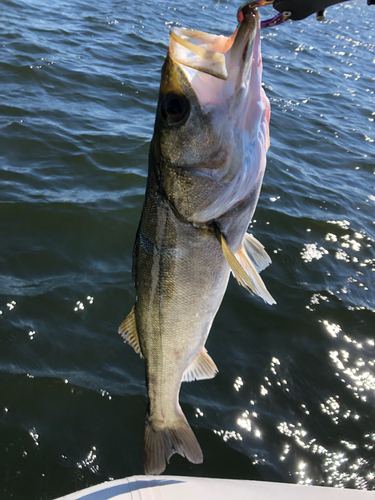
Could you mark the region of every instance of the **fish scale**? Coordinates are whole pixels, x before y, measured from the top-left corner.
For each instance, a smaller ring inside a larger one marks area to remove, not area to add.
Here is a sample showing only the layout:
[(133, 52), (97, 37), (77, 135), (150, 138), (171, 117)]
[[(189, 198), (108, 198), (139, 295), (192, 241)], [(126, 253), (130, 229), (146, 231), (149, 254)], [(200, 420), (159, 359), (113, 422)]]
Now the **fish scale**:
[(161, 474), (173, 453), (179, 453), (195, 464), (203, 461), (202, 450), (180, 407), (179, 394), (182, 382), (215, 377), (218, 370), (204, 346), (226, 290), (231, 269), (240, 284), (269, 303), (274, 303), (258, 273), (271, 262), (263, 246), (246, 232), (257, 203), (264, 173), (268, 145), (269, 103), (261, 86), (260, 21), (257, 12), (248, 11), (240, 27), (229, 38), (176, 28), (172, 31), (168, 55), (163, 67), (153, 140), (150, 147), (148, 176), (145, 200), (133, 253), (133, 276), (136, 289), (136, 303), (130, 314), (118, 330), (127, 342), (145, 358), (148, 407), (146, 416), (144, 464), (146, 474)]

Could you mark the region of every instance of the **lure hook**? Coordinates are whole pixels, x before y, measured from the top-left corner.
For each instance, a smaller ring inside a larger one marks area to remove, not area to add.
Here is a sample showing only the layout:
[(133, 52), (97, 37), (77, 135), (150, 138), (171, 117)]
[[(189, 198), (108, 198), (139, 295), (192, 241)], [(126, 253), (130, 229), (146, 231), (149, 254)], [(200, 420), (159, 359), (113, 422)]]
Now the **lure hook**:
[[(252, 1), (243, 3), (238, 10), (237, 15), (237, 19), (240, 25), (243, 20), (247, 10), (260, 7), (271, 4), (275, 1), (273, 0), (254, 0)], [(269, 19), (261, 21), (261, 28), (271, 27), (282, 23), (290, 17), (291, 13), (287, 11), (285, 12), (276, 14), (276, 15)]]

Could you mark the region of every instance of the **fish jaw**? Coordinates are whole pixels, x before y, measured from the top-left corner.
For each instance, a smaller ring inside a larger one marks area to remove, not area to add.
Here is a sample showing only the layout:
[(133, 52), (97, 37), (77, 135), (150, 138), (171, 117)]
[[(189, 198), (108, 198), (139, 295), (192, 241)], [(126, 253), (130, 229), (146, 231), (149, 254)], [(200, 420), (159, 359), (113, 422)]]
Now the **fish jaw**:
[[(167, 197), (182, 217), (197, 224), (202, 224), (218, 218), (248, 197), (256, 184), (263, 179), (266, 162), (266, 153), (269, 146), (269, 128), (270, 106), (261, 85), (262, 66), (260, 48), (260, 21), (257, 12), (251, 12), (246, 15), (242, 24), (231, 37), (216, 36), (190, 30), (173, 28), (168, 55), (163, 68), (153, 146), (159, 169), (157, 173)], [(176, 121), (170, 121), (165, 108), (172, 96), (181, 100), (183, 111)]]

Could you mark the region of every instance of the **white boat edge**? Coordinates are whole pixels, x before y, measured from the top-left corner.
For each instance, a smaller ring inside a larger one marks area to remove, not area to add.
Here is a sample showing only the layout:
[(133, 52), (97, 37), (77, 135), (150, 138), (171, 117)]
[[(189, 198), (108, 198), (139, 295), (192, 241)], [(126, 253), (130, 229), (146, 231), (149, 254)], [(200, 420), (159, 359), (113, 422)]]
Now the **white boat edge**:
[(363, 500), (370, 499), (375, 500), (375, 492), (362, 490), (337, 488), (326, 486), (317, 486), (249, 480), (217, 479), (209, 478), (174, 476), (144, 476), (140, 475), (106, 482), (60, 497), (56, 500), (192, 500), (200, 499), (209, 500), (282, 500), (317, 500)]

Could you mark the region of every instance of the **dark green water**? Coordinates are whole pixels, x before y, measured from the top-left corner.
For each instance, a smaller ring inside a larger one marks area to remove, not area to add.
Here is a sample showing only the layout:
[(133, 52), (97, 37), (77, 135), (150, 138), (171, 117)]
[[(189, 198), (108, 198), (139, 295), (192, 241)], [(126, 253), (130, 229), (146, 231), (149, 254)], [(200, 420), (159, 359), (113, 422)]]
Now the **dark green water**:
[[(133, 305), (135, 295), (131, 279), (131, 253), (143, 201), (149, 142), (152, 134), (160, 74), (168, 43), (170, 26), (175, 24), (229, 35), (235, 30), (235, 1), (178, 0), (172, 3), (106, 0), (89, 2), (0, 0), (0, 499), (50, 499), (105, 480), (143, 473), (141, 461), (146, 400), (143, 363), (115, 332)], [(261, 275), (278, 305), (270, 307), (248, 294), (232, 279), (208, 340), (208, 350), (221, 371), (215, 379), (183, 385), (180, 401), (204, 451), (205, 463), (196, 467), (176, 455), (166, 471), (171, 474), (270, 480), (375, 489), (375, 124), (375, 8), (359, 0), (329, 8), (325, 24), (310, 19), (263, 31), (264, 84), (272, 105), (271, 145), (263, 188), (252, 226), (255, 236), (264, 244), (274, 263)]]

